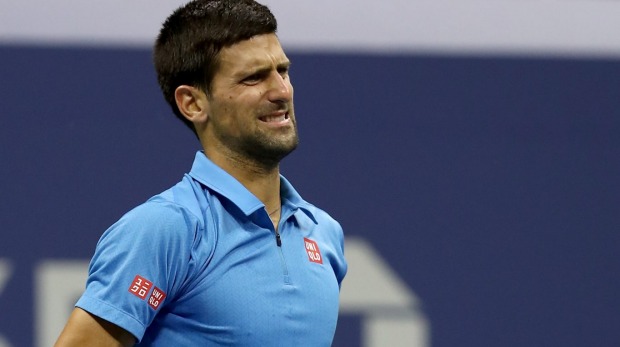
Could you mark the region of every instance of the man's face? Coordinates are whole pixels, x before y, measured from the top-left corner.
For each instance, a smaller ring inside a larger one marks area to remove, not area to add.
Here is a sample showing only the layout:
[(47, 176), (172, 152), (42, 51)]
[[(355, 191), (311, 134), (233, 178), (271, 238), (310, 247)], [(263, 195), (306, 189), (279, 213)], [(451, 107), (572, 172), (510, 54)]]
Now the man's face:
[(293, 106), (293, 89), (289, 77), (289, 62), (275, 34), (266, 34), (257, 36), (222, 49), (219, 56), (220, 63), (212, 81), (209, 102), (205, 141), (209, 147), (223, 150), (224, 153), (258, 161), (264, 164), (276, 164), (285, 156), (295, 149), (298, 143), (298, 138)]

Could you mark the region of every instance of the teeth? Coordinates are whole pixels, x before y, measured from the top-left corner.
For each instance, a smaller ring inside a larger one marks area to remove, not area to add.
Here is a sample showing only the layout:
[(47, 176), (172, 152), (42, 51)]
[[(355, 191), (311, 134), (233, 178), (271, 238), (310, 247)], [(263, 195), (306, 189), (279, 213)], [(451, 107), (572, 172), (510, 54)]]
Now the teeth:
[(266, 122), (280, 122), (285, 120), (286, 119), (286, 115), (284, 114), (279, 116), (274, 116), (266, 117), (264, 118)]

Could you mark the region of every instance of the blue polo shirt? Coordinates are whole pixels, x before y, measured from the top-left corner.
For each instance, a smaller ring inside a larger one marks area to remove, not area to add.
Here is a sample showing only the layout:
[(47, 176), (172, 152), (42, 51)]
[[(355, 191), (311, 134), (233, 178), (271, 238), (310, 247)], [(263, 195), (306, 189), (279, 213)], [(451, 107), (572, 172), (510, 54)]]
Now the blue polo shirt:
[(281, 193), (282, 207), (279, 231), (281, 243), (276, 243), (276, 233), (263, 204), (238, 181), (209, 160), (202, 152), (198, 152), (190, 172), (179, 183), (129, 212), (102, 235), (90, 264), (86, 289), (76, 306), (117, 325), (132, 333), (143, 346), (330, 346), (335, 331), (339, 304), (339, 288), (347, 269), (343, 253), (343, 233), (340, 225), (325, 212), (304, 201), (285, 178), (281, 176)]

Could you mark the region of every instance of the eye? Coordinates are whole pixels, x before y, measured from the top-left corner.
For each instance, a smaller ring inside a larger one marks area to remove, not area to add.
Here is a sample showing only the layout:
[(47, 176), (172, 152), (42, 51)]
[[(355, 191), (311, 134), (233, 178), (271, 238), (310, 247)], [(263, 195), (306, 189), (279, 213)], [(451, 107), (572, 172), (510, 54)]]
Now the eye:
[(288, 77), (290, 72), (290, 63), (288, 64), (279, 66), (277, 69), (278, 73), (284, 78)]
[(262, 80), (263, 78), (263, 74), (259, 73), (256, 73), (243, 78), (241, 82), (245, 84), (251, 85), (256, 84)]
[(278, 73), (282, 76), (284, 76), (282, 77), (288, 76), (289, 72), (289, 67), (281, 67), (279, 68), (278, 69)]

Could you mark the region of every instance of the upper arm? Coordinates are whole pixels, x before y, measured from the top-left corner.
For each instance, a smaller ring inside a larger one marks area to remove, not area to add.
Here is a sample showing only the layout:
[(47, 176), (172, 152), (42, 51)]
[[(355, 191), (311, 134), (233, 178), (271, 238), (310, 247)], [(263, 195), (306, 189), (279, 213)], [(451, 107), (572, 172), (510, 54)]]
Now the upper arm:
[[(89, 267), (89, 273), (85, 291), (76, 304), (81, 309), (123, 328), (135, 336), (138, 341), (142, 339), (146, 330), (164, 306), (181, 292), (188, 274), (194, 237), (194, 220), (189, 219), (183, 209), (171, 204), (157, 202), (144, 204), (129, 212), (106, 231), (98, 243)], [(157, 300), (155, 290), (162, 294), (163, 300)]]
[(72, 313), (65, 327), (61, 333), (54, 347), (67, 347), (80, 346), (103, 347), (124, 347), (133, 346), (136, 341), (135, 337), (127, 331), (107, 321), (93, 315), (79, 308), (75, 308)]

